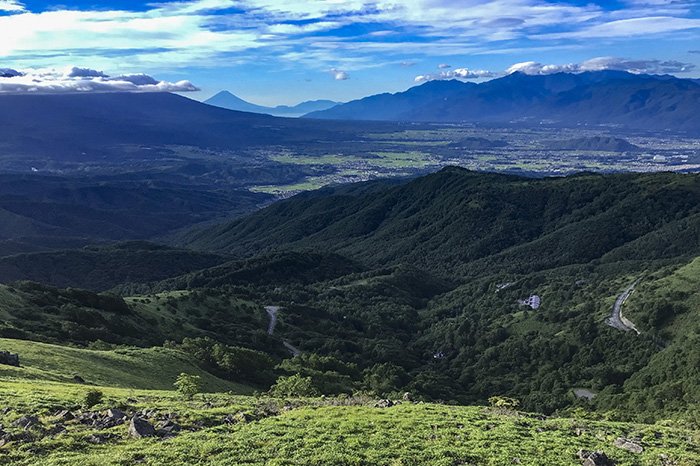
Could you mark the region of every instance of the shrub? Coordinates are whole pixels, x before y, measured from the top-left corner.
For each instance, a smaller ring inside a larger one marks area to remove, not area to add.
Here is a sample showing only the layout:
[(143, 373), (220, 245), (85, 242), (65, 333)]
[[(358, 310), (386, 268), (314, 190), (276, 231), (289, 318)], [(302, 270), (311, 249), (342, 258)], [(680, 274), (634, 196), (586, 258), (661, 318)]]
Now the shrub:
[(93, 389), (86, 392), (84, 398), (83, 403), (87, 408), (91, 408), (96, 405), (102, 402), (103, 398), (103, 392), (99, 390)]
[(312, 379), (309, 377), (303, 377), (298, 374), (290, 376), (285, 376), (279, 377), (274, 385), (270, 388), (270, 394), (274, 396), (287, 397), (295, 396), (300, 397), (305, 397), (318, 396), (319, 392), (313, 385)]
[(174, 385), (179, 393), (184, 397), (188, 399), (192, 399), (195, 395), (201, 391), (200, 376), (185, 373), (181, 373), (177, 378)]
[(488, 399), (490, 405), (495, 408), (506, 411), (514, 411), (519, 407), (520, 403), (517, 399), (501, 396), (493, 396)]

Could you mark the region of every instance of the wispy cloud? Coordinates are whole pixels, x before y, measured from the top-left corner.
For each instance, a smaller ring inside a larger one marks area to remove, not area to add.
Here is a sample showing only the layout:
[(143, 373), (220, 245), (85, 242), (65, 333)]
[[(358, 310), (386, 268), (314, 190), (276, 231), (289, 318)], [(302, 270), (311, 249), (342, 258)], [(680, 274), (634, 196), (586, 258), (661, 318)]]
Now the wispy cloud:
[[(332, 68), (343, 69), (337, 76), (342, 80), (359, 70), (374, 67), (379, 63), (398, 63), (406, 59), (456, 60), (469, 54), (515, 54), (514, 50), (542, 50), (548, 46), (562, 50), (574, 46), (594, 48), (597, 40), (613, 43), (633, 37), (649, 37), (700, 30), (700, 20), (695, 13), (696, 1), (672, 0), (621, 0), (616, 8), (605, 7), (604, 2), (575, 2), (540, 0), (409, 0), (189, 0), (151, 3), (137, 11), (128, 8), (128, 2), (112, 2), (112, 8), (68, 8), (55, 6), (49, 10), (30, 11), (18, 0), (0, 0), (0, 57), (5, 65), (15, 67), (81, 65), (112, 69), (130, 64), (132, 73), (144, 68), (173, 71), (179, 68), (217, 66), (223, 63), (246, 65), (267, 61), (275, 67), (302, 66), (321, 74)], [(426, 79), (450, 79), (450, 74), (428, 73)]]
[(114, 76), (110, 76), (101, 71), (88, 68), (69, 67), (62, 71), (29, 69), (30, 70), (0, 69), (0, 93), (24, 94), (57, 93), (121, 92), (190, 92), (198, 90), (190, 81), (182, 81), (175, 83), (157, 80), (147, 74), (126, 74)]

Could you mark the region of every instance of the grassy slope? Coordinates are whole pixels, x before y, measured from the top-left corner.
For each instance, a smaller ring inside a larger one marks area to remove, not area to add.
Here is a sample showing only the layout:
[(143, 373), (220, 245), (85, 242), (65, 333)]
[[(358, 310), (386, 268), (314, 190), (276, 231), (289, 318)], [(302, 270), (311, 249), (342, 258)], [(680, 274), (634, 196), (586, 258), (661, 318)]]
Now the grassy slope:
[(169, 390), (177, 375), (183, 372), (199, 375), (205, 391), (233, 391), (237, 393), (250, 393), (250, 388), (242, 385), (222, 380), (200, 369), (184, 354), (178, 351), (162, 348), (137, 349), (131, 348), (108, 351), (99, 351), (67, 347), (20, 340), (0, 339), (0, 349), (20, 354), (22, 368), (0, 366), (0, 377), (5, 378), (35, 379), (57, 381), (69, 381), (77, 374), (90, 384), (123, 388)]
[[(367, 404), (358, 406), (329, 406), (332, 400), (295, 400), (293, 410), (280, 410), (288, 401), (224, 395), (213, 395), (190, 402), (183, 401), (170, 392), (105, 389), (106, 401), (95, 409), (99, 410), (121, 405), (127, 409), (152, 409), (159, 413), (175, 412), (186, 431), (170, 441), (127, 439), (125, 425), (107, 430), (117, 436), (104, 445), (92, 445), (84, 440), (90, 433), (104, 433), (87, 426), (67, 423), (68, 432), (53, 437), (49, 436), (31, 443), (0, 446), (0, 461), (21, 465), (31, 464), (84, 466), (141, 464), (152, 465), (232, 464), (265, 465), (323, 464), (328, 465), (475, 465), (546, 464), (551, 466), (579, 464), (576, 453), (579, 449), (604, 450), (620, 466), (660, 464), (659, 455), (667, 455), (671, 464), (682, 466), (696, 465), (700, 459), (699, 432), (676, 425), (646, 425), (560, 418), (542, 419), (536, 416), (499, 412), (479, 407), (462, 407), (426, 404), (406, 404), (386, 409), (374, 408)], [(50, 413), (57, 407), (74, 407), (81, 396), (82, 387), (53, 383), (30, 384), (18, 382), (0, 382), (0, 403), (16, 408), (0, 417), (5, 426), (26, 412), (38, 414), (46, 428), (55, 422)], [(222, 426), (221, 419), (227, 414), (240, 412), (259, 413), (265, 408), (268, 414), (248, 423)], [(611, 444), (620, 436), (639, 438), (646, 450), (639, 456), (616, 448)], [(190, 433), (199, 424), (211, 426)]]

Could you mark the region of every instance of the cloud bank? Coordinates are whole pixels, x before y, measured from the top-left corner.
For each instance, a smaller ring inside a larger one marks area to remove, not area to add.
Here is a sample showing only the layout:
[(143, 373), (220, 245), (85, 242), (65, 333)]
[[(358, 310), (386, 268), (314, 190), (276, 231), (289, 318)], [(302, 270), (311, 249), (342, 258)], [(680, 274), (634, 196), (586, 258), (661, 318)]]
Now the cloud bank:
[(501, 77), (502, 74), (484, 70), (471, 70), (467, 68), (458, 68), (456, 69), (433, 74), (420, 75), (415, 77), (414, 81), (419, 83), (437, 80), (444, 80), (455, 79), (468, 80)]
[(658, 60), (654, 59), (642, 60), (635, 60), (612, 57), (597, 57), (578, 64), (573, 63), (560, 65), (550, 64), (542, 64), (534, 61), (518, 63), (513, 65), (506, 70), (506, 74), (517, 72), (533, 75), (544, 75), (562, 72), (577, 73), (589, 71), (597, 71), (610, 70), (623, 71), (635, 74), (672, 74), (689, 72), (695, 69), (695, 65), (690, 63), (685, 63), (673, 60)]
[(530, 61), (513, 64), (502, 72), (495, 72), (483, 70), (470, 70), (465, 67), (433, 74), (420, 75), (415, 77), (415, 82), (421, 83), (436, 80), (447, 80), (452, 79), (471, 80), (500, 77), (518, 72), (529, 75), (548, 75), (558, 73), (580, 73), (590, 71), (600, 71), (609, 70), (622, 71), (634, 74), (671, 74), (686, 73), (692, 71), (697, 67), (693, 64), (672, 60), (659, 60), (655, 59), (641, 60), (636, 60), (612, 57), (598, 57), (580, 63), (558, 64), (544, 64), (534, 61)]
[(110, 76), (102, 71), (87, 68), (69, 67), (62, 71), (52, 70), (18, 70), (10, 68), (0, 68), (0, 93), (9, 94), (85, 93), (94, 92), (187, 92), (198, 91), (198, 88), (188, 81), (170, 82), (157, 80), (147, 74), (129, 74)]

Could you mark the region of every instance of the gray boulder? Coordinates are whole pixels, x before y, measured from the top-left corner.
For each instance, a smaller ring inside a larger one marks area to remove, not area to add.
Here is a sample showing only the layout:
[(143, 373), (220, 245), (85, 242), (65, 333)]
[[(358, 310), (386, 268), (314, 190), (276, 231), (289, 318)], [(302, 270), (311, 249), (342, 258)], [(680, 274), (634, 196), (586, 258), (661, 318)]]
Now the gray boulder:
[(621, 449), (637, 454), (641, 454), (645, 449), (636, 441), (621, 437), (614, 440), (614, 446)]
[(21, 427), (26, 429), (31, 427), (35, 425), (39, 425), (40, 423), (39, 419), (35, 416), (23, 416), (15, 421), (11, 424), (16, 427)]
[(396, 403), (389, 399), (383, 399), (376, 402), (374, 406), (377, 408), (388, 408), (394, 406)]
[(0, 351), (0, 364), (13, 366), (16, 367), (20, 367), (19, 355), (15, 354), (5, 351)]
[(170, 437), (174, 436), (181, 431), (181, 427), (177, 424), (170, 420), (169, 420), (158, 423), (156, 426), (157, 431), (157, 435), (164, 437)]
[(155, 428), (148, 422), (135, 416), (130, 421), (128, 429), (128, 433), (131, 437), (136, 438), (152, 437), (156, 435)]
[(118, 409), (114, 408), (107, 410), (106, 415), (110, 420), (119, 421), (124, 420), (127, 416), (124, 412)]
[(60, 420), (65, 421), (69, 421), (75, 419), (75, 415), (70, 411), (68, 410), (61, 410), (63, 411), (59, 411), (56, 415)]
[(614, 466), (614, 464), (607, 456), (604, 452), (600, 451), (595, 451), (593, 452), (585, 450), (579, 450), (578, 454), (579, 458), (583, 460), (583, 466)]

